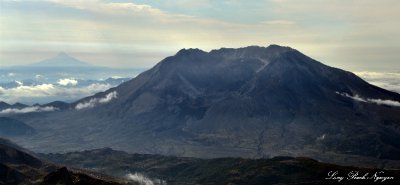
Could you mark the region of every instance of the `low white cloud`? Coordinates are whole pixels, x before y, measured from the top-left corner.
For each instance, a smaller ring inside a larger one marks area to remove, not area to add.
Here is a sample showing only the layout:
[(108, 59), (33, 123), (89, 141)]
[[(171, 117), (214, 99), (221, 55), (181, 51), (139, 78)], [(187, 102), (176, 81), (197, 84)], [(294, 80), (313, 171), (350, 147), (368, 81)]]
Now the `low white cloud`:
[(57, 81), (58, 84), (63, 86), (72, 85), (74, 86), (78, 84), (78, 81), (74, 79), (70, 79), (67, 78), (63, 79), (59, 79), (58, 83)]
[[(113, 86), (109, 84), (94, 83), (87, 86), (80, 87), (62, 86), (55, 85), (51, 84), (46, 84), (34, 85), (30, 86), (24, 85), (12, 88), (4, 88), (0, 87), (0, 101), (4, 101), (10, 103), (21, 102), (25, 102), (26, 100), (33, 99), (38, 100), (42, 98), (45, 99), (54, 99), (52, 100), (60, 99), (56, 97), (61, 97), (64, 99), (77, 99), (110, 89)], [(46, 101), (41, 103), (48, 102)]]
[(19, 114), (35, 112), (47, 112), (59, 110), (56, 108), (51, 106), (41, 107), (37, 106), (33, 106), (31, 107), (27, 107), (19, 109), (15, 108), (8, 108), (0, 111), (0, 114)]
[(117, 93), (118, 92), (114, 91), (108, 94), (103, 98), (99, 99), (99, 103), (107, 103), (111, 101), (112, 99), (117, 98)]
[(10, 77), (14, 77), (16, 75), (13, 73), (8, 73), (8, 75), (6, 76)]
[(117, 92), (115, 91), (112, 92), (107, 94), (105, 97), (101, 98), (92, 98), (88, 101), (79, 103), (76, 105), (75, 109), (78, 110), (89, 108), (92, 108), (99, 104), (104, 104), (109, 102), (113, 99), (117, 98)]
[(357, 101), (368, 103), (372, 103), (380, 105), (386, 105), (391, 106), (400, 107), (400, 102), (392, 100), (373, 99), (371, 98), (363, 98), (358, 95), (356, 95), (352, 96), (347, 93), (341, 92), (343, 93), (337, 92), (335, 93), (345, 97), (350, 98)]
[(136, 174), (129, 174), (128, 173), (127, 178), (130, 180), (134, 182), (136, 182), (140, 184), (141, 185), (154, 185), (153, 181), (148, 178), (145, 176), (139, 173), (134, 173)]
[(374, 99), (367, 99), (368, 102), (377, 103), (375, 104), (382, 105), (386, 105), (400, 107), (400, 102), (391, 100)]
[(34, 78), (38, 79), (44, 77), (42, 75), (38, 74), (34, 76), (36, 77)]
[(89, 101), (81, 103), (78, 103), (75, 108), (77, 109), (75, 110), (79, 110), (87, 108), (93, 108), (97, 103), (98, 102), (97, 99), (90, 99)]
[(317, 141), (321, 141), (325, 139), (326, 138), (326, 134), (322, 134), (321, 136), (317, 137), (316, 141), (317, 139)]
[(364, 102), (368, 102), (359, 96), (358, 95), (352, 96), (347, 93), (343, 93), (342, 91), (342, 93), (338, 92), (335, 92), (335, 93), (340, 95), (344, 97), (350, 98), (357, 101)]
[(110, 78), (115, 79), (120, 79), (125, 77), (119, 76), (113, 76)]

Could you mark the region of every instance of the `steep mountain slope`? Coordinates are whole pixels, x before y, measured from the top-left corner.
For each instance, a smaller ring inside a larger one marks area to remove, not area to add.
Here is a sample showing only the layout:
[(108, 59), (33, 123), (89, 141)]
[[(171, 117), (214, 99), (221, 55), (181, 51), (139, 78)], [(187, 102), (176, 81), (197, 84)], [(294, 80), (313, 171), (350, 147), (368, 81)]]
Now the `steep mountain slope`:
[(244, 157), (267, 157), (279, 155), (307, 156), (327, 161), (335, 161), (350, 157), (359, 156), (381, 159), (400, 160), (400, 106), (400, 95), (369, 84), (350, 72), (327, 66), (308, 57), (293, 48), (272, 45), (266, 48), (254, 46), (236, 49), (222, 49), (206, 52), (196, 49), (183, 49), (174, 56), (168, 57), (149, 70), (129, 81), (107, 91), (75, 102), (71, 106), (76, 108), (67, 111), (51, 113), (45, 117), (20, 117), (41, 133), (28, 139), (22, 137), (19, 142), (38, 151), (60, 151), (112, 146), (117, 149), (134, 152), (203, 157), (239, 156)]

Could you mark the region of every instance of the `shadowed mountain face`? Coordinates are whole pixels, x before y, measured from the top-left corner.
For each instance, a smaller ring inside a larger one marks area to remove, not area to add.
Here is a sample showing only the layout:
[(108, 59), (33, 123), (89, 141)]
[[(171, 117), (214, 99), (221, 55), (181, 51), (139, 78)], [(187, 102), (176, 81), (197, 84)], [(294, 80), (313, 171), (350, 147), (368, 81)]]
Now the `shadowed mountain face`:
[(400, 100), (400, 95), (371, 85), (349, 72), (327, 66), (310, 58), (291, 48), (272, 45), (266, 48), (254, 46), (236, 49), (222, 49), (206, 52), (196, 49), (181, 50), (174, 56), (168, 57), (154, 67), (135, 78), (117, 87), (73, 103), (68, 111), (50, 113), (45, 117), (20, 117), (40, 132), (28, 140), (21, 138), (19, 142), (38, 151), (60, 151), (109, 146), (127, 151), (201, 157), (239, 156), (244, 157), (264, 157), (280, 155), (308, 156), (327, 161), (334, 161), (351, 156), (360, 156), (383, 159), (400, 159), (400, 109), (397, 105)]
[(35, 130), (29, 126), (24, 123), (20, 121), (5, 117), (0, 117), (0, 136), (5, 137), (10, 137), (23, 135), (27, 135), (34, 134), (35, 132)]
[(54, 162), (75, 167), (94, 170), (103, 173), (114, 176), (125, 177), (127, 173), (135, 173), (144, 174), (149, 177), (160, 179), (170, 185), (190, 185), (199, 184), (216, 185), (225, 184), (248, 185), (283, 184), (367, 184), (371, 184), (374, 180), (373, 178), (364, 180), (351, 180), (345, 179), (340, 181), (332, 179), (328, 179), (328, 173), (338, 171), (338, 176), (345, 175), (351, 172), (358, 172), (360, 177), (367, 173), (369, 178), (376, 172), (380, 172), (380, 176), (386, 176), (393, 177), (395, 179), (379, 180), (374, 183), (383, 184), (395, 184), (400, 182), (398, 178), (400, 174), (400, 170), (384, 170), (369, 168), (361, 168), (346, 166), (341, 166), (318, 162), (308, 158), (276, 157), (269, 159), (253, 159), (231, 158), (205, 159), (173, 157), (169, 156), (138, 154), (129, 154), (125, 152), (117, 151), (108, 148), (61, 154), (48, 154), (42, 156)]
[(84, 173), (71, 171), (64, 167), (61, 168), (48, 162), (44, 162), (37, 158), (29, 152), (22, 148), (5, 139), (0, 138), (0, 185), (10, 185), (25, 184), (52, 185), (56, 184), (63, 185), (85, 184), (90, 185), (109, 185), (130, 184), (134, 185), (139, 183), (133, 182), (129, 183), (124, 180), (113, 181), (103, 177), (101, 179), (88, 172)]

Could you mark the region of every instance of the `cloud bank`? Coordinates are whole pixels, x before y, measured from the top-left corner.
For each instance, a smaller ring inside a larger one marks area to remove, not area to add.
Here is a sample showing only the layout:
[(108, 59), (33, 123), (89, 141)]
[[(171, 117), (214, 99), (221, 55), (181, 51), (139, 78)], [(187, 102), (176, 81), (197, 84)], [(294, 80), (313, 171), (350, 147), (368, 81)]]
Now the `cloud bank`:
[(376, 86), (395, 92), (400, 93), (400, 73), (398, 72), (380, 72), (364, 71), (360, 71), (358, 72), (354, 72), (355, 74), (370, 83)]
[(30, 86), (21, 84), (17, 87), (11, 88), (4, 88), (0, 86), (0, 101), (4, 101), (8, 103), (23, 102), (28, 102), (34, 100), (36, 101), (32, 103), (45, 103), (51, 101), (63, 99), (61, 100), (73, 100), (92, 95), (96, 93), (104, 91), (114, 86), (110, 84), (93, 83), (89, 85), (80, 87), (49, 84), (32, 85)]
[(107, 94), (105, 97), (101, 98), (92, 98), (88, 101), (80, 103), (77, 104), (75, 108), (77, 110), (85, 109), (88, 108), (92, 108), (99, 104), (104, 104), (109, 102), (113, 99), (117, 98), (117, 92), (115, 91), (112, 92)]
[(33, 107), (28, 107), (19, 109), (15, 108), (8, 108), (0, 111), (0, 114), (19, 114), (35, 112), (49, 112), (58, 110), (57, 108), (50, 106), (43, 107), (35, 106), (31, 106)]
[(385, 105), (389, 106), (400, 107), (400, 102), (392, 100), (373, 99), (369, 98), (363, 98), (358, 95), (352, 96), (347, 93), (341, 92), (343, 93), (337, 92), (335, 93), (338, 94), (344, 97), (350, 98), (356, 101), (358, 101), (366, 103), (372, 103), (380, 105)]

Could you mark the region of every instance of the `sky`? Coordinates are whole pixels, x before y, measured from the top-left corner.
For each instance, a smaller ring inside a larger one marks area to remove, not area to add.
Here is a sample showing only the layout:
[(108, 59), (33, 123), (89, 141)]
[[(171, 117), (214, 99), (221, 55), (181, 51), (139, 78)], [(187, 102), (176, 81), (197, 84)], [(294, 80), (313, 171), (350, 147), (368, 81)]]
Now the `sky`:
[(65, 52), (81, 60), (98, 65), (121, 68), (150, 67), (166, 57), (174, 54), (182, 48), (199, 48), (206, 51), (223, 47), (237, 48), (252, 45), (266, 46), (275, 44), (292, 47), (315, 59), (332, 66), (354, 71), (383, 71), (400, 72), (400, 1), (394, 0), (278, 0), (160, 0), (0, 0), (0, 66), (23, 65), (49, 58), (60, 52)]

